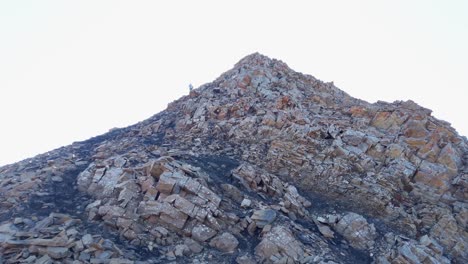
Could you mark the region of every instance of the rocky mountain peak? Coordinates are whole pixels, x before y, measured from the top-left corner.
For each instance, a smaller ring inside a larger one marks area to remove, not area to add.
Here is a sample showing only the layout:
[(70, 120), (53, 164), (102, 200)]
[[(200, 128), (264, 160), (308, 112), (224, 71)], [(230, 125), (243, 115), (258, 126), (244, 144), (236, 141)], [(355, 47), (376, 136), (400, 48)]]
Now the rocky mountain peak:
[(269, 66), (274, 62), (278, 62), (278, 60), (269, 58), (269, 57), (264, 55), (257, 52), (250, 54), (241, 59), (238, 63), (235, 64), (234, 68), (242, 67), (255, 66), (264, 66), (262, 67)]
[(468, 142), (446, 123), (431, 116), (431, 111), (409, 101), (368, 103), (350, 96), (333, 85), (294, 71), (283, 62), (255, 53), (246, 57), (214, 81), (191, 91), (189, 95), (171, 103), (165, 111), (130, 127), (120, 129), (0, 168), (0, 263), (240, 263), (466, 263), (468, 243), (467, 225), (468, 219)]
[[(338, 109), (348, 105), (368, 104), (364, 102), (351, 97), (341, 90), (335, 87), (333, 83), (325, 83), (309, 75), (304, 75), (296, 72), (289, 68), (287, 64), (281, 61), (275, 59), (271, 59), (258, 53), (254, 53), (242, 59), (230, 70), (223, 74), (213, 82), (206, 84), (195, 90), (190, 95), (191, 98), (212, 98), (213, 103), (221, 105), (237, 102), (242, 103), (248, 101), (256, 108), (262, 107), (266, 110), (275, 111), (279, 108), (284, 108), (288, 107), (305, 111), (312, 110), (318, 108), (334, 108)], [(199, 104), (200, 100), (189, 101), (191, 105), (195, 106)], [(187, 98), (180, 98), (184, 101)]]

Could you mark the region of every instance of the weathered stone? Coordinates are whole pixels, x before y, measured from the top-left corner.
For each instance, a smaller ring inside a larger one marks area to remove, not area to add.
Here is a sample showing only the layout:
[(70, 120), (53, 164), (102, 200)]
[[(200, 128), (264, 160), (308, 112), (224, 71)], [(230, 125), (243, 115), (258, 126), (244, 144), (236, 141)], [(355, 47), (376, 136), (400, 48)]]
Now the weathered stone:
[(177, 181), (171, 177), (172, 175), (172, 173), (168, 172), (164, 172), (166, 173), (161, 174), (158, 182), (156, 188), (159, 191), (166, 194), (171, 194), (174, 187)]
[(180, 257), (185, 256), (183, 255), (188, 255), (190, 253), (190, 249), (187, 245), (183, 244), (181, 245), (176, 245), (174, 252), (175, 256)]
[(243, 89), (248, 88), (246, 87), (250, 84), (251, 80), (251, 77), (247, 75), (243, 77), (242, 80), (238, 83), (238, 87)]
[(91, 255), (87, 252), (84, 252), (84, 251), (80, 253), (78, 259), (78, 260), (87, 262), (91, 259)]
[(247, 254), (240, 256), (236, 258), (236, 263), (239, 264), (257, 264), (257, 263), (254, 259), (253, 257), (248, 254)]
[(286, 227), (282, 226), (276, 226), (270, 232), (266, 234), (262, 240), (255, 249), (255, 254), (262, 260), (269, 260), (271, 256), (276, 255), (281, 255), (283, 254), (291, 258), (296, 261), (303, 257), (304, 252), (303, 250), (303, 246), (292, 234)]
[(9, 223), (4, 223), (6, 224), (0, 225), (0, 243), (5, 242), (13, 238), (13, 237), (18, 230), (13, 224)]
[(209, 227), (202, 224), (200, 225), (196, 225), (192, 230), (191, 234), (193, 239), (200, 242), (204, 242), (215, 236), (217, 232)]
[(427, 136), (428, 134), (428, 132), (426, 128), (425, 127), (424, 121), (414, 120), (412, 120), (406, 124), (406, 127), (403, 133), (404, 133), (405, 136), (409, 138), (423, 138)]
[(123, 172), (123, 170), (119, 168), (111, 168), (107, 170), (105, 170), (103, 175), (100, 175), (100, 173), (96, 173), (93, 178), (93, 182), (88, 191), (99, 195), (99, 197), (103, 197), (111, 195), (113, 193), (114, 189), (118, 182), (120, 176)]
[(47, 255), (54, 259), (62, 259), (66, 257), (70, 254), (70, 251), (65, 247), (47, 247), (46, 254), (47, 252)]
[(372, 248), (374, 245), (374, 240), (376, 236), (376, 232), (375, 228), (373, 224), (369, 224), (364, 217), (355, 213), (348, 213), (339, 220), (335, 227), (336, 231), (340, 234), (354, 247), (362, 250)]
[(447, 144), (441, 151), (437, 159), (437, 162), (446, 166), (446, 168), (452, 173), (450, 174), (456, 175), (458, 171), (458, 168), (461, 164), (460, 154), (458, 153), (457, 152), (451, 144)]
[(131, 260), (120, 258), (113, 258), (109, 260), (109, 264), (134, 264), (135, 262)]
[(245, 208), (249, 208), (251, 205), (252, 201), (249, 199), (243, 199), (241, 203), (241, 207)]
[(425, 161), (423, 161), (418, 170), (414, 178), (417, 183), (421, 183), (425, 185), (433, 188), (438, 193), (444, 193), (448, 188), (449, 190), (452, 178), (450, 174), (445, 167), (437, 164), (432, 163)]
[(203, 251), (203, 246), (201, 244), (194, 240), (190, 238), (185, 238), (184, 240), (184, 244), (189, 248), (192, 253), (199, 253)]
[[(458, 259), (468, 259), (468, 251), (466, 250), (468, 247), (468, 242), (465, 238), (468, 236), (466, 231), (462, 230), (458, 227), (457, 223), (453, 216), (449, 215), (443, 215), (439, 220), (430, 230), (430, 235), (435, 238), (436, 241), (449, 251), (451, 255)], [(462, 234), (461, 236), (457, 236), (457, 234)]]
[(87, 247), (93, 243), (94, 242), (93, 237), (89, 234), (87, 234), (83, 236), (81, 240), (84, 246)]
[(165, 201), (171, 204), (176, 208), (187, 215), (192, 216), (190, 217), (195, 217), (198, 210), (195, 210), (195, 205), (189, 201), (182, 197), (176, 194), (169, 196), (165, 198)]
[(158, 216), (160, 220), (178, 229), (182, 229), (184, 226), (188, 218), (188, 215), (180, 211), (166, 202), (148, 201), (143, 207), (144, 215), (153, 215)]
[(210, 246), (214, 247), (223, 252), (227, 252), (232, 253), (236, 249), (239, 244), (238, 240), (231, 234), (226, 232), (213, 238), (210, 242)]
[(375, 116), (371, 123), (374, 126), (381, 129), (387, 129), (394, 128), (400, 125), (404, 122), (404, 118), (402, 117), (401, 113), (393, 112), (380, 112), (375, 115)]
[(331, 229), (331, 228), (326, 225), (320, 224), (317, 225), (317, 226), (319, 230), (319, 231), (324, 237), (329, 238), (334, 238), (334, 233)]
[(40, 246), (59, 247), (63, 247), (67, 245), (68, 241), (64, 238), (60, 237), (55, 237), (57, 238), (50, 239), (46, 239), (38, 238), (34, 239), (18, 240), (8, 240), (3, 243), (14, 246), (24, 246), (28, 245)]
[(270, 224), (275, 220), (276, 216), (276, 211), (275, 211), (271, 209), (267, 209), (263, 210), (259, 210), (255, 211), (251, 217), (251, 219), (256, 221), (256, 225), (261, 228), (262, 228), (266, 225)]
[(416, 241), (405, 241), (407, 242), (402, 242), (399, 246), (392, 254), (388, 254), (385, 256), (378, 257), (376, 263), (412, 263), (416, 264), (423, 263), (432, 263), (436, 264), (442, 263), (446, 264), (451, 263), (450, 260), (445, 257), (439, 252), (434, 251), (430, 248), (425, 245), (418, 244)]
[(257, 264), (257, 263), (253, 257), (253, 256), (248, 255), (250, 254), (246, 254), (241, 256), (240, 256), (236, 258), (236, 263), (239, 264)]
[(35, 264), (49, 264), (53, 263), (52, 259), (47, 255), (45, 255), (40, 258), (36, 260)]
[(236, 202), (241, 203), (243, 199), (243, 193), (236, 187), (230, 184), (222, 184), (221, 186), (223, 189), (225, 197), (226, 196), (232, 199)]

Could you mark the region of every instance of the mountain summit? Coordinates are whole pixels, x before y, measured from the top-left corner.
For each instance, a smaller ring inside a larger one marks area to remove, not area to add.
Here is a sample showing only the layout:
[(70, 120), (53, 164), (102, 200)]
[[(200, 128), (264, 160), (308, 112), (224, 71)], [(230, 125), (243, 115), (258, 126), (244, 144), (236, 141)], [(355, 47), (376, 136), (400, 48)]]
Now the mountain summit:
[(294, 71), (283, 62), (255, 53), (244, 58), (214, 81), (201, 86), (168, 106), (163, 112), (132, 126), (120, 129), (0, 168), (0, 263), (343, 263), (468, 263), (468, 142), (446, 123), (431, 116), (431, 111), (409, 101), (368, 103), (350, 96), (333, 85)]

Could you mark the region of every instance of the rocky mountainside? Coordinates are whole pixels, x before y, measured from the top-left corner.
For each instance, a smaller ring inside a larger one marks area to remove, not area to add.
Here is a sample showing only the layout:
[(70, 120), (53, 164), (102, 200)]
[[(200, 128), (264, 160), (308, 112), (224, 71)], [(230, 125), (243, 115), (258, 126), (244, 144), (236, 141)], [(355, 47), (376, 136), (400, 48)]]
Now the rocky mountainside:
[(468, 141), (446, 123), (431, 116), (431, 111), (411, 101), (373, 104), (353, 98), (333, 85), (293, 71), (285, 63), (256, 53), (246, 57), (214, 81), (191, 91), (188, 95), (170, 104), (166, 110), (131, 127), (113, 130), (103, 135), (0, 168), (0, 263), (340, 263), (468, 263)]

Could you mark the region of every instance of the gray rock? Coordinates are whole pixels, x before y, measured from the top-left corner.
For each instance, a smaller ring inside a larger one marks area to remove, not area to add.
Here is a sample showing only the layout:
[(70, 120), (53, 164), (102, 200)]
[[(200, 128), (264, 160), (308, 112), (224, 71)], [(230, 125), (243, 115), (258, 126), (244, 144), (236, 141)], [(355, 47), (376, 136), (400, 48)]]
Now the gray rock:
[(262, 228), (267, 225), (272, 223), (275, 219), (277, 214), (275, 210), (270, 209), (266, 209), (264, 210), (259, 210), (255, 211), (251, 217), (251, 219), (255, 221), (257, 226), (258, 227)]
[(70, 253), (70, 251), (65, 247), (47, 247), (46, 252), (51, 258), (56, 259), (62, 259), (67, 257)]
[(239, 264), (257, 264), (257, 263), (253, 257), (249, 254), (245, 254), (236, 258), (236, 263)]
[(84, 246), (87, 247), (91, 244), (92, 244), (94, 240), (92, 236), (89, 234), (87, 234), (83, 236), (82, 239), (81, 239)]
[(200, 242), (204, 242), (210, 239), (216, 235), (217, 233), (216, 231), (209, 227), (205, 225), (201, 224), (202, 225), (196, 225), (192, 230), (191, 234), (193, 239)]
[(273, 256), (285, 256), (289, 257), (295, 261), (299, 261), (304, 255), (303, 244), (296, 239), (293, 235), (289, 229), (283, 226), (276, 226), (269, 232), (265, 235), (260, 243), (256, 246), (255, 250), (255, 254), (262, 260), (269, 260)]
[(362, 250), (372, 248), (374, 245), (374, 240), (376, 236), (376, 232), (375, 228), (373, 224), (369, 224), (364, 217), (355, 213), (348, 213), (339, 220), (334, 229), (340, 234), (354, 247)]
[(85, 262), (90, 260), (91, 259), (91, 255), (87, 252), (81, 252), (79, 255), (78, 259), (81, 261), (85, 261)]
[(236, 202), (238, 203), (242, 202), (243, 198), (243, 193), (236, 187), (230, 184), (222, 184), (221, 186), (224, 192), (225, 193), (223, 194), (232, 199)]
[(203, 246), (201, 244), (194, 240), (189, 238), (185, 238), (184, 243), (190, 250), (191, 252), (195, 253), (199, 253), (203, 251)]
[(62, 182), (63, 180), (63, 178), (59, 176), (53, 176), (51, 179), (52, 181), (57, 182)]
[(239, 243), (236, 237), (229, 233), (226, 232), (213, 238), (210, 242), (210, 246), (214, 247), (223, 252), (227, 252), (232, 253), (236, 249), (239, 244)]
[(14, 225), (10, 223), (5, 223), (7, 224), (0, 225), (0, 243), (5, 242), (13, 238), (14, 235), (18, 230)]
[(241, 207), (244, 208), (249, 208), (251, 205), (252, 201), (249, 199), (243, 199), (241, 203)]
[(175, 256), (180, 257), (190, 254), (191, 250), (190, 249), (187, 245), (183, 244), (179, 245), (176, 245), (174, 252)]
[(317, 226), (319, 230), (319, 231), (324, 237), (329, 238), (334, 238), (334, 233), (329, 226), (318, 223)]
[(36, 260), (35, 264), (49, 264), (53, 263), (52, 259), (47, 255), (45, 255), (40, 258)]
[(96, 254), (96, 258), (102, 260), (106, 260), (111, 258), (113, 254), (113, 252), (109, 251), (104, 251), (102, 252), (97, 255)]

